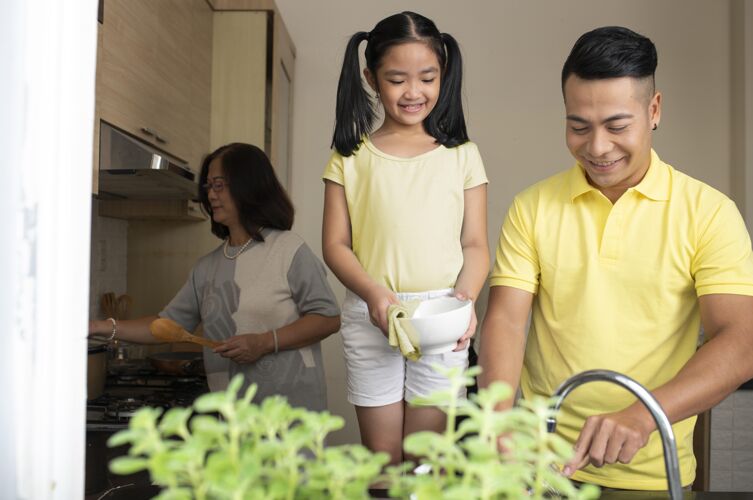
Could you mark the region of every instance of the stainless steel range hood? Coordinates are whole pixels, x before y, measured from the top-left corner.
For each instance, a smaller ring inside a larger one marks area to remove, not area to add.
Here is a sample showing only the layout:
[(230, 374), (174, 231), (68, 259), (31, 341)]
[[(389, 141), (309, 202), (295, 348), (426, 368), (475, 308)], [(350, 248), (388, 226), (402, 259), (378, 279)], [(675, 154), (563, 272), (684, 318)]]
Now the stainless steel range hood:
[(198, 189), (194, 174), (185, 163), (152, 146), (125, 133), (105, 122), (101, 122), (100, 135), (99, 188), (101, 197), (106, 198), (162, 200), (171, 199), (194, 199), (198, 197)]

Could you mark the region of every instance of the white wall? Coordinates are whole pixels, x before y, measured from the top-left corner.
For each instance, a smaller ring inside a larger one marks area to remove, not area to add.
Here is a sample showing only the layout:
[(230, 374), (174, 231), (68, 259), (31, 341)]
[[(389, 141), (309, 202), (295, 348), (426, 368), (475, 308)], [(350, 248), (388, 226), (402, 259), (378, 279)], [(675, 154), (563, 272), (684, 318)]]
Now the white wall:
[[(582, 0), (563, 2), (536, 0), (474, 1), (461, 4), (452, 0), (380, 1), (331, 0), (314, 2), (276, 0), (297, 49), (292, 158), (292, 190), (297, 210), (296, 230), (319, 252), (323, 197), (322, 170), (329, 156), (337, 80), (346, 42), (353, 32), (370, 29), (383, 17), (409, 8), (434, 19), (440, 30), (453, 34), (462, 45), (465, 67), (466, 116), (471, 137), (479, 145), (489, 176), (489, 235), (492, 251), (506, 210), (515, 193), (534, 182), (573, 164), (564, 144), (564, 124), (559, 75), (566, 56), (579, 34), (600, 25), (622, 24), (648, 36), (657, 44), (659, 55), (657, 86), (665, 95), (661, 127), (655, 135), (655, 146), (665, 161), (729, 194), (730, 190), (730, 1), (678, 0), (654, 1)], [(349, 426), (336, 436), (335, 442), (359, 440), (353, 413), (344, 396), (344, 372), (339, 338), (335, 337), (325, 343), (331, 410), (347, 417)], [(343, 290), (333, 277), (331, 281), (342, 298)]]

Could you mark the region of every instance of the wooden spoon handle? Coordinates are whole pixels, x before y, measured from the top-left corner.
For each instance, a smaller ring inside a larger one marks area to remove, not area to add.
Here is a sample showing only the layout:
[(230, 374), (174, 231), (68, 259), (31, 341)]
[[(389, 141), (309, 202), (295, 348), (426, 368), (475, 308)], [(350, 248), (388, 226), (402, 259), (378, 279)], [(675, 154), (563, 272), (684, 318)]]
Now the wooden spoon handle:
[(194, 335), (190, 334), (186, 337), (184, 337), (183, 341), (187, 341), (195, 343), (211, 348), (215, 348), (222, 343)]

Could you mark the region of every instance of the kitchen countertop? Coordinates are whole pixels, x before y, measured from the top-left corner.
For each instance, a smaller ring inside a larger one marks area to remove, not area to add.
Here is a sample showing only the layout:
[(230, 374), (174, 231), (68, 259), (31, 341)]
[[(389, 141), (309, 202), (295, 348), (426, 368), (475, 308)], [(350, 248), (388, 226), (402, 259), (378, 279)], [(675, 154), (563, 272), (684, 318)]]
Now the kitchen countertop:
[[(670, 497), (668, 492), (627, 491), (604, 491), (599, 498), (602, 500), (668, 500)], [(685, 492), (684, 500), (753, 500), (753, 492)], [(369, 489), (370, 498), (389, 498), (385, 489)]]
[[(145, 499), (150, 498), (159, 492), (159, 488), (155, 486), (143, 486), (129, 485), (131, 488), (113, 489), (104, 496), (98, 497), (104, 500), (134, 500), (143, 498)], [(668, 492), (621, 491), (607, 491), (602, 493), (600, 498), (604, 500), (658, 500), (669, 499)], [(731, 492), (685, 492), (684, 500), (740, 500), (753, 499), (753, 493)], [(387, 498), (385, 490), (375, 489), (370, 490), (371, 498)]]
[[(670, 498), (668, 492), (625, 491), (604, 491), (600, 498), (604, 500), (661, 500)], [(753, 499), (753, 492), (692, 492), (685, 492), (684, 500), (734, 500)]]

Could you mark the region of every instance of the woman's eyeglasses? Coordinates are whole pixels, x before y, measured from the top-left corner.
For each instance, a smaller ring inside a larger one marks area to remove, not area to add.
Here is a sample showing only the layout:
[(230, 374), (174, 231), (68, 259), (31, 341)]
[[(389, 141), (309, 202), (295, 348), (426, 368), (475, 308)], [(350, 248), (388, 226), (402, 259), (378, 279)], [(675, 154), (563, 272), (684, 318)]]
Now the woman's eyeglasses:
[(224, 188), (228, 185), (223, 178), (216, 178), (202, 185), (202, 189), (208, 192), (210, 188), (216, 193), (222, 192)]

